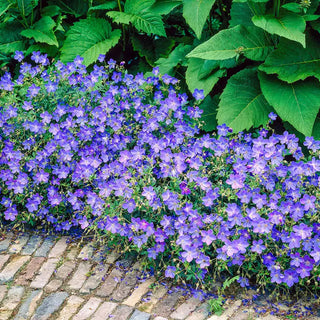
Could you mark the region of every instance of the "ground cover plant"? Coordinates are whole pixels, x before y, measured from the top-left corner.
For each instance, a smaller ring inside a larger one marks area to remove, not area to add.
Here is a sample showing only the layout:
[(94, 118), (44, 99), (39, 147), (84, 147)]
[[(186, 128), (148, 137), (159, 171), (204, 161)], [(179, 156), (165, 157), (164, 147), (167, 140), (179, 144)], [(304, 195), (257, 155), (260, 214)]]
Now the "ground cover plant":
[[(257, 283), (259, 290), (270, 287), (292, 290), (299, 287), (314, 293), (318, 290), (320, 251), (319, 195), (320, 142), (309, 136), (304, 143), (310, 154), (304, 157), (295, 135), (285, 132), (280, 135), (263, 128), (256, 132), (232, 134), (226, 125), (219, 125), (217, 135), (200, 134), (202, 112), (197, 105), (204, 97), (202, 91), (194, 90), (195, 105), (190, 103), (186, 94), (176, 91), (177, 80), (154, 69), (152, 76), (145, 78), (142, 73), (134, 76), (126, 72), (122, 63), (118, 67), (113, 59), (105, 65), (95, 65), (91, 71), (87, 70), (81, 57), (65, 65), (59, 61), (50, 66), (46, 56), (36, 51), (28, 61), (20, 51), (14, 57), (21, 62), (20, 75), (15, 79), (7, 72), (0, 80), (1, 95), (0, 130), (0, 209), (1, 219), (17, 226), (27, 224), (34, 226), (42, 225), (57, 231), (67, 231), (75, 227), (96, 232), (99, 236), (142, 255), (147, 265), (163, 271), (167, 277), (203, 284), (224, 274), (237, 279), (242, 287)], [(277, 115), (270, 113), (271, 122)], [(98, 58), (104, 62), (104, 55)]]

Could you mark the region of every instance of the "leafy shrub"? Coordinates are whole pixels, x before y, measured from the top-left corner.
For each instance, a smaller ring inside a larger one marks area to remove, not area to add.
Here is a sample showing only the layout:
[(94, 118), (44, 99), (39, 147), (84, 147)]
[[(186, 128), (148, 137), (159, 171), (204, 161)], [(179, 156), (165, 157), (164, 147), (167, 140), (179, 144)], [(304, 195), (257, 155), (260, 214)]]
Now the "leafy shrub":
[[(253, 134), (230, 135), (230, 129), (224, 125), (218, 127), (218, 136), (199, 136), (201, 110), (196, 106), (190, 106), (186, 95), (176, 92), (177, 79), (166, 75), (159, 77), (157, 68), (152, 76), (145, 79), (141, 73), (133, 77), (111, 59), (105, 67), (95, 65), (92, 71), (88, 72), (80, 56), (66, 66), (59, 61), (53, 66), (47, 66), (47, 58), (36, 51), (31, 57), (37, 66), (22, 61), (19, 78), (13, 79), (8, 72), (1, 78), (0, 157), (1, 217), (15, 224), (44, 225), (59, 231), (76, 227), (97, 232), (103, 237), (113, 238), (123, 245), (143, 254), (149, 266), (163, 267), (167, 277), (182, 278), (197, 282), (214, 278), (226, 270), (232, 275), (238, 275), (240, 286), (247, 286), (251, 280), (263, 287), (275, 283), (288, 288), (298, 283), (314, 289), (318, 288), (320, 252), (319, 196), (320, 142), (308, 137), (304, 143), (312, 155), (305, 159), (295, 136), (286, 132), (281, 136), (263, 129)], [(197, 89), (193, 95), (199, 103), (203, 97), (203, 93)], [(275, 119), (275, 115), (271, 113), (270, 118)], [(23, 57), (17, 54), (20, 61)]]

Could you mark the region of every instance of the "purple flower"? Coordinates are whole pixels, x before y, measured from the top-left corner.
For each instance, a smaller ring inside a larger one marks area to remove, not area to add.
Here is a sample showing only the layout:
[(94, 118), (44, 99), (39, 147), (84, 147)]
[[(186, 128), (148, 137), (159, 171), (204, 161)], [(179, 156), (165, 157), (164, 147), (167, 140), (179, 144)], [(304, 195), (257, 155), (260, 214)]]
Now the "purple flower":
[(24, 55), (22, 51), (15, 51), (14, 59), (18, 61), (19, 62), (20, 62), (24, 59)]
[(198, 101), (204, 99), (204, 97), (203, 90), (195, 89), (193, 93), (193, 97), (196, 98), (194, 99)]
[(165, 276), (169, 278), (174, 278), (175, 276), (176, 270), (177, 270), (175, 266), (168, 266), (165, 271)]

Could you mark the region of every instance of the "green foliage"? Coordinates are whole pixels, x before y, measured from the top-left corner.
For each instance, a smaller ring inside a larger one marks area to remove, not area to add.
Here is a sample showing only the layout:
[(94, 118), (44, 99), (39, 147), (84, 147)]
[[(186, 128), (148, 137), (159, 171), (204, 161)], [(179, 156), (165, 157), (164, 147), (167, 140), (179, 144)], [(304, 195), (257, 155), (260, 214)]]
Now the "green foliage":
[(310, 78), (304, 81), (299, 81), (289, 84), (279, 80), (274, 76), (270, 76), (263, 73), (260, 73), (259, 77), (262, 91), (267, 101), (271, 104), (282, 119), (289, 122), (295, 128), (306, 136), (312, 136), (312, 129), (317, 115), (319, 111), (320, 91), (320, 85), (318, 80)]
[(197, 38), (201, 38), (202, 31), (205, 24), (210, 11), (212, 7), (216, 0), (184, 0), (183, 3), (183, 15), (185, 19), (188, 24), (196, 34)]
[(227, 85), (220, 98), (221, 98), (220, 104), (217, 115), (218, 123), (229, 123), (234, 130), (238, 132), (244, 129), (250, 129), (252, 126), (257, 127), (264, 125), (268, 122), (268, 115), (272, 110), (261, 91), (259, 83), (256, 69), (244, 69), (230, 78)]
[(239, 280), (239, 276), (236, 276), (225, 280), (222, 286), (223, 287), (218, 288), (218, 298), (214, 299), (210, 299), (208, 302), (209, 306), (209, 311), (214, 313), (219, 316), (222, 315), (222, 314), (224, 310), (222, 306), (223, 306), (223, 303), (224, 299), (222, 296), (226, 289), (233, 283), (238, 280)]
[[(237, 132), (263, 125), (267, 122), (268, 112), (275, 111), (283, 121), (287, 121), (293, 128), (304, 135), (312, 135), (319, 108), (320, 89), (319, 82), (320, 59), (319, 34), (313, 30), (320, 31), (318, 10), (319, 1), (304, 2), (300, 3), (276, 0), (237, 0), (232, 3), (230, 11), (229, 27), (220, 31), (205, 41), (197, 45), (187, 56), (189, 60), (189, 66), (193, 63), (192, 59), (197, 58), (204, 61), (212, 60), (214, 66), (217, 60), (226, 61), (231, 58), (235, 58), (238, 63), (237, 69), (227, 74), (227, 84), (221, 93), (217, 116), (218, 124), (225, 123)], [(198, 89), (203, 89), (206, 96), (209, 92), (205, 82), (198, 84)], [(191, 83), (188, 88), (194, 88)], [(259, 78), (256, 74), (259, 69)], [(216, 93), (213, 87), (212, 93)]]
[(28, 38), (32, 38), (36, 41), (41, 43), (45, 43), (49, 45), (51, 45), (58, 46), (58, 42), (53, 30), (56, 25), (55, 21), (51, 18), (49, 16), (45, 16), (42, 18), (33, 25), (32, 28), (23, 30), (20, 35), (27, 37)]
[[(0, 0), (0, 67), (8, 64), (13, 53), (17, 50), (27, 52), (35, 50), (45, 53), (51, 58), (60, 59), (65, 62), (70, 62), (78, 55), (82, 55), (87, 66), (95, 62), (100, 54), (127, 63), (128, 70), (132, 73), (151, 71), (152, 67), (159, 67), (161, 75), (167, 73), (179, 79), (181, 88), (188, 89), (190, 95), (196, 89), (202, 89), (205, 96), (220, 96), (218, 106), (210, 104), (210, 97), (203, 105), (211, 115), (211, 109), (215, 110), (218, 118), (206, 117), (203, 130), (214, 129), (216, 125), (224, 122), (234, 130), (239, 131), (262, 125), (266, 122), (268, 112), (275, 111), (296, 130), (303, 134), (311, 134), (319, 111), (313, 99), (318, 96), (318, 82), (320, 78), (320, 15), (319, 0), (300, 2), (292, 0), (157, 0), (50, 0), (44, 3), (37, 0)], [(309, 99), (303, 93), (290, 107), (284, 99), (276, 98), (290, 96), (294, 88), (304, 88), (305, 92), (315, 90)], [(275, 92), (270, 93), (275, 87), (274, 83), (280, 83)], [(274, 76), (265, 78), (263, 73)], [(304, 121), (298, 120), (306, 114)], [(254, 70), (259, 70), (259, 78)], [(250, 100), (258, 94), (251, 104)], [(236, 95), (236, 102), (231, 100)]]
[(117, 44), (121, 36), (121, 32), (118, 28), (112, 31), (110, 24), (106, 20), (97, 18), (90, 18), (83, 20), (81, 20), (73, 25), (67, 33), (67, 37), (62, 48), (61, 61), (65, 62), (73, 60), (78, 54), (84, 58), (84, 64), (88, 65), (96, 61), (99, 55), (103, 52), (107, 52), (111, 48)]
[(107, 14), (114, 22), (124, 24), (132, 24), (138, 31), (142, 31), (148, 34), (155, 34), (161, 36), (166, 36), (166, 35), (161, 15), (154, 12), (150, 11), (151, 6), (154, 4), (155, 0), (144, 0), (140, 1), (132, 0), (126, 0), (124, 8), (124, 12), (112, 11), (108, 12)]

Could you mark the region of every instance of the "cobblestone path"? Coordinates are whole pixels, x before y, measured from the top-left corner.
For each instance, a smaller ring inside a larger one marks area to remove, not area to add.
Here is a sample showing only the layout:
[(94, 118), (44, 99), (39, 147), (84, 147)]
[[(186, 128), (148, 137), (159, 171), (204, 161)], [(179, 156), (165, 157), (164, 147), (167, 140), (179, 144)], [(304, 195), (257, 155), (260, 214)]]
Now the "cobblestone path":
[[(224, 313), (220, 316), (210, 315), (208, 311), (208, 303), (185, 294), (181, 291), (169, 286), (156, 283), (153, 277), (142, 278), (139, 262), (132, 263), (126, 260), (121, 260), (118, 254), (112, 252), (103, 258), (88, 244), (81, 247), (64, 237), (58, 239), (36, 235), (15, 235), (9, 232), (5, 237), (0, 239), (0, 320), (12, 319), (17, 320), (25, 319), (38, 320), (83, 320), (87, 319), (98, 320), (110, 319), (117, 320), (164, 320), (168, 319), (187, 320), (253, 320), (257, 319), (272, 320), (286, 319), (285, 317), (272, 315), (258, 315), (252, 307), (244, 306), (241, 299), (230, 300), (225, 307)], [(320, 320), (320, 317), (309, 316), (304, 319)]]

